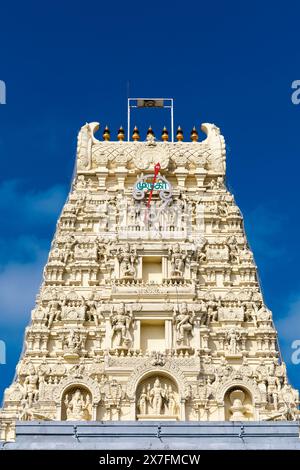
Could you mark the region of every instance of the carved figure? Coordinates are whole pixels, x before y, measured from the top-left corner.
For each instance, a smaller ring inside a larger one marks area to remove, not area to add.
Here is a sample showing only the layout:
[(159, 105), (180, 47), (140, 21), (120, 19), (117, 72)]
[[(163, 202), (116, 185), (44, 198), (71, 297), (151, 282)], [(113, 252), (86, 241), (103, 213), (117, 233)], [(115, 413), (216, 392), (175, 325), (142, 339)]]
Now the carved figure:
[(130, 327), (132, 323), (132, 312), (127, 310), (124, 303), (120, 303), (117, 307), (115, 307), (116, 312), (112, 309), (110, 316), (110, 319), (112, 327), (112, 343), (115, 337), (116, 339), (116, 347), (124, 347), (128, 348), (132, 341), (130, 331)]
[(120, 269), (121, 277), (130, 278), (134, 278), (135, 274), (135, 265), (137, 261), (137, 252), (135, 247), (131, 248), (129, 244), (127, 243), (124, 247), (120, 247), (117, 254), (118, 259), (120, 263)]
[(178, 306), (174, 306), (173, 321), (174, 321), (177, 334), (177, 339), (176, 341), (179, 346), (184, 346), (188, 347), (190, 342), (190, 336), (192, 332), (193, 328), (195, 314), (193, 311), (189, 311), (186, 303), (183, 303)]
[(67, 421), (87, 420), (91, 420), (91, 404), (89, 395), (87, 394), (86, 399), (80, 389), (77, 389), (69, 399), (69, 394), (66, 395), (64, 402), (66, 410)]

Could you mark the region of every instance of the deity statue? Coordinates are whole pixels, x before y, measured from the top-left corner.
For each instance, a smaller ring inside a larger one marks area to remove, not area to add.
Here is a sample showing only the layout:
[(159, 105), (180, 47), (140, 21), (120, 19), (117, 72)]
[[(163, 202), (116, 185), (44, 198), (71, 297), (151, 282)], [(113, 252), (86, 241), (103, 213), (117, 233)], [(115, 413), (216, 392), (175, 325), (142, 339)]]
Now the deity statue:
[(225, 218), (228, 216), (230, 207), (228, 203), (225, 198), (225, 195), (220, 195), (215, 202), (215, 208), (217, 212), (219, 217), (224, 218)]
[(169, 256), (171, 263), (171, 269), (172, 267), (171, 276), (174, 277), (183, 277), (184, 275), (185, 268), (187, 261), (188, 263), (189, 258), (188, 254), (182, 250), (181, 249), (179, 244), (178, 242), (175, 246), (169, 249)]
[(249, 248), (246, 246), (244, 246), (240, 251), (239, 255), (241, 260), (242, 261), (247, 262), (249, 263), (253, 261), (253, 255)]
[(136, 248), (131, 248), (129, 244), (128, 243), (118, 249), (117, 256), (118, 259), (120, 264), (120, 276), (126, 278), (134, 278), (136, 273), (135, 265), (138, 259), (137, 254)]
[(243, 391), (241, 390), (235, 390), (230, 393), (230, 400), (232, 404), (230, 408), (231, 413), (230, 420), (231, 421), (243, 421), (247, 420), (247, 418), (245, 414), (247, 412), (247, 408), (244, 404), (245, 399), (245, 395)]
[(176, 414), (177, 408), (177, 404), (175, 394), (173, 390), (171, 385), (169, 385), (167, 389), (166, 395), (166, 399), (168, 407), (168, 413), (170, 416), (174, 416)]
[(189, 311), (186, 303), (183, 303), (178, 306), (174, 306), (173, 320), (174, 321), (177, 334), (177, 339), (176, 341), (179, 346), (189, 347), (190, 340), (190, 336), (192, 332), (193, 328), (195, 314), (194, 311)]
[(166, 363), (165, 354), (159, 351), (152, 351), (151, 355), (152, 357), (151, 365), (156, 366), (162, 366)]
[(65, 346), (68, 351), (77, 352), (79, 351), (82, 345), (82, 339), (79, 333), (72, 329), (67, 337), (64, 342)]
[(200, 306), (200, 325), (203, 326), (208, 326), (210, 322), (210, 316), (208, 313), (207, 303), (202, 300), (201, 301)]
[(277, 410), (278, 408), (278, 395), (280, 391), (281, 388), (279, 378), (275, 375), (276, 369), (276, 365), (273, 361), (269, 367), (269, 368), (267, 380), (267, 393), (268, 401), (274, 405), (274, 409)]
[(157, 376), (152, 386), (150, 382), (142, 387), (140, 394), (137, 401), (137, 407), (140, 415), (144, 416), (147, 415), (152, 415), (156, 416), (163, 415), (175, 416), (178, 410), (178, 402), (177, 395), (173, 389), (172, 385), (165, 383), (163, 385)]
[(248, 300), (243, 302), (244, 314), (244, 321), (248, 322), (249, 321), (253, 321), (255, 328), (257, 327), (257, 307), (256, 303), (252, 300)]
[(210, 189), (215, 190), (220, 190), (224, 189), (224, 178), (221, 176), (216, 177), (218, 178), (213, 178), (208, 185)]
[(104, 238), (98, 237), (95, 241), (97, 253), (97, 261), (105, 266), (106, 266), (108, 261), (110, 257), (115, 255), (115, 253), (113, 253), (113, 249), (112, 247), (113, 241), (111, 240), (105, 240)]
[(64, 249), (63, 262), (66, 266), (67, 262), (73, 261), (74, 255), (74, 249), (77, 242), (74, 235), (70, 235), (67, 239), (64, 245)]
[(116, 336), (116, 347), (123, 347), (128, 348), (132, 341), (132, 338), (130, 332), (130, 328), (133, 320), (132, 317), (132, 311), (128, 311), (124, 303), (120, 303), (119, 305), (115, 307), (116, 311), (115, 313), (113, 307), (110, 316), (110, 320), (112, 327), (112, 343)]
[(146, 387), (144, 386), (140, 395), (138, 403), (139, 411), (141, 415), (146, 415), (147, 413), (147, 408), (148, 396), (146, 392)]
[(81, 190), (86, 189), (87, 185), (84, 175), (78, 175), (77, 178), (75, 185), (74, 185), (76, 190)]
[(240, 261), (238, 245), (237, 240), (235, 236), (231, 236), (227, 238), (226, 242), (229, 249), (229, 259), (231, 263), (239, 263)]
[(280, 378), (281, 382), (285, 383), (287, 375), (286, 369), (286, 365), (285, 362), (278, 363), (278, 359), (277, 358), (273, 358), (274, 363), (276, 370), (276, 376)]
[(285, 410), (285, 415), (286, 419), (292, 420), (296, 420), (299, 416), (299, 412), (297, 404), (298, 404), (299, 400), (299, 395), (298, 391), (294, 390), (287, 382), (285, 379), (285, 382), (280, 392), (280, 397), (283, 402), (284, 402)]
[(235, 329), (231, 329), (227, 332), (226, 339), (227, 339), (228, 351), (232, 354), (236, 354), (239, 350), (238, 342), (240, 338), (240, 333), (234, 330)]
[(208, 400), (214, 398), (215, 394), (215, 387), (213, 384), (212, 378), (209, 376), (208, 375), (206, 379), (205, 392), (205, 396), (206, 400)]
[(219, 304), (216, 300), (214, 296), (212, 296), (207, 300), (206, 304), (207, 310), (207, 322), (209, 323), (213, 321), (218, 321), (218, 310)]
[(79, 421), (87, 420), (91, 420), (91, 402), (90, 397), (87, 393), (86, 399), (80, 390), (81, 389), (77, 389), (72, 395), (70, 399), (67, 393), (64, 402), (66, 409), (66, 417), (67, 421), (74, 421), (81, 420)]
[(52, 299), (49, 301), (47, 306), (45, 315), (46, 321), (46, 326), (50, 329), (53, 323), (53, 322), (58, 321), (61, 319), (61, 305), (62, 305), (58, 298), (57, 292), (55, 290), (52, 295)]
[(150, 389), (149, 394), (151, 402), (151, 406), (154, 414), (156, 415), (160, 415), (162, 411), (163, 400), (165, 396), (165, 390), (161, 385), (159, 378), (157, 377), (154, 382), (154, 386)]
[(85, 410), (85, 420), (90, 420), (92, 416), (92, 410), (93, 406), (91, 400), (91, 398), (89, 394), (86, 395)]
[(88, 321), (92, 321), (94, 322), (96, 327), (100, 326), (99, 325), (99, 321), (100, 317), (104, 318), (101, 312), (99, 312), (99, 307), (98, 303), (101, 301), (97, 301), (95, 297), (96, 297), (96, 295), (95, 291), (92, 291), (89, 296), (86, 302), (87, 309), (86, 312), (87, 319)]
[(29, 369), (29, 375), (25, 378), (24, 385), (24, 389), (23, 398), (27, 401), (29, 408), (32, 404), (32, 403), (38, 399), (38, 393), (39, 377), (35, 370), (35, 368), (33, 364), (32, 364)]

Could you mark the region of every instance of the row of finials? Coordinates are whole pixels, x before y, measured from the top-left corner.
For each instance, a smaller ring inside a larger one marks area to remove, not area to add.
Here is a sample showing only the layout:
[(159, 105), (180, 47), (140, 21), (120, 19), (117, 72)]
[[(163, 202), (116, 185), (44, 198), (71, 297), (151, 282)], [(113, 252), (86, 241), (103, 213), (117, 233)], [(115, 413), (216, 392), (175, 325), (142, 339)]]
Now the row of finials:
[[(197, 142), (199, 137), (195, 125), (190, 133), (190, 137), (193, 142)], [(136, 125), (133, 130), (132, 137), (131, 135), (133, 141), (140, 141), (140, 133)], [(125, 132), (122, 126), (118, 129), (117, 140), (121, 141), (125, 140)], [(109, 141), (111, 138), (110, 129), (106, 126), (103, 133), (103, 137), (104, 141)], [(176, 137), (176, 141), (183, 141), (184, 137), (183, 132), (180, 126), (178, 126)], [(161, 134), (161, 138), (164, 142), (169, 140), (169, 134), (168, 130), (164, 127)], [(151, 137), (155, 138), (154, 132), (151, 126), (147, 129), (147, 138)]]

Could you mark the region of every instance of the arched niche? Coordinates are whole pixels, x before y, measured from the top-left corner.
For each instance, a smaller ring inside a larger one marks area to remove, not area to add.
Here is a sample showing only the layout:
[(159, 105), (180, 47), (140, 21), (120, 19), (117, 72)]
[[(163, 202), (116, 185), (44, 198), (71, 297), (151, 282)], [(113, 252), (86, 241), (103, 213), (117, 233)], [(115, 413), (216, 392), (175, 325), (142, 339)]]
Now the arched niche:
[(72, 384), (64, 390), (61, 400), (61, 420), (66, 421), (89, 421), (93, 419), (93, 411), (92, 394), (90, 390), (86, 387), (82, 385)]
[(181, 415), (181, 403), (179, 394), (178, 385), (173, 377), (160, 371), (149, 373), (144, 375), (137, 384), (135, 396), (136, 410), (136, 420), (179, 420)]
[(224, 399), (224, 412), (226, 421), (250, 421), (254, 420), (254, 409), (253, 398), (251, 393), (246, 387), (240, 386), (232, 386), (225, 392)]
[(56, 406), (56, 419), (61, 421), (63, 413), (63, 406), (62, 406), (66, 392), (73, 388), (77, 388), (85, 390), (88, 390), (91, 395), (93, 411), (92, 416), (92, 420), (96, 420), (97, 408), (99, 406), (101, 398), (100, 392), (99, 383), (90, 377), (84, 376), (80, 378), (75, 378), (71, 376), (62, 379), (58, 386), (55, 389), (53, 393), (53, 398), (55, 402)]

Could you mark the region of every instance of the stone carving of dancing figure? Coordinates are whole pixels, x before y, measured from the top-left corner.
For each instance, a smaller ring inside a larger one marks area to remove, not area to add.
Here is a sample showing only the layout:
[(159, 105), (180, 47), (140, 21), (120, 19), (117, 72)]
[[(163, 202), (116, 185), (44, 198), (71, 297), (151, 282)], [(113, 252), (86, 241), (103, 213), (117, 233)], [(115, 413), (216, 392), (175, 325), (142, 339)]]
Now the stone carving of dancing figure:
[(116, 313), (112, 310), (110, 316), (110, 320), (112, 327), (112, 343), (115, 337), (116, 339), (116, 347), (124, 347), (128, 348), (132, 341), (130, 332), (130, 328), (132, 323), (132, 311), (128, 312), (123, 302), (116, 307)]
[(91, 420), (90, 408), (91, 408), (90, 398), (87, 394), (86, 400), (84, 397), (79, 388), (73, 394), (70, 399), (67, 393), (64, 402), (66, 409), (67, 421), (86, 420)]
[(129, 244), (127, 243), (124, 247), (120, 247), (118, 251), (117, 255), (120, 265), (120, 273), (121, 277), (130, 278), (134, 278), (134, 277), (136, 273), (135, 265), (137, 261), (137, 255), (136, 248), (131, 248)]
[(178, 306), (174, 306), (173, 321), (174, 321), (177, 334), (177, 338), (176, 341), (179, 346), (190, 347), (190, 336), (192, 333), (194, 323), (194, 319), (195, 313), (188, 310), (187, 303), (183, 303)]

